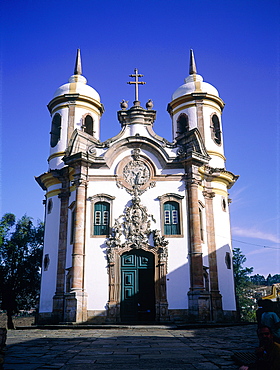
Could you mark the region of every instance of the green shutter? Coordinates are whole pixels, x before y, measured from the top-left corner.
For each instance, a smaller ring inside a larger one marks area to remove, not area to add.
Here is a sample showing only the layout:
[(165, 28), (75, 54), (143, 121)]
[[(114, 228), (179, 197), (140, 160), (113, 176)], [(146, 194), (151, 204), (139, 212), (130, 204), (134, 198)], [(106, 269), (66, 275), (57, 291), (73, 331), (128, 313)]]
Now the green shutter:
[(180, 230), (179, 209), (179, 205), (176, 201), (172, 201), (164, 203), (164, 234), (167, 235), (176, 235), (180, 234)]
[(108, 235), (109, 233), (109, 227), (110, 211), (110, 207), (109, 203), (105, 202), (96, 202), (94, 208), (94, 235)]

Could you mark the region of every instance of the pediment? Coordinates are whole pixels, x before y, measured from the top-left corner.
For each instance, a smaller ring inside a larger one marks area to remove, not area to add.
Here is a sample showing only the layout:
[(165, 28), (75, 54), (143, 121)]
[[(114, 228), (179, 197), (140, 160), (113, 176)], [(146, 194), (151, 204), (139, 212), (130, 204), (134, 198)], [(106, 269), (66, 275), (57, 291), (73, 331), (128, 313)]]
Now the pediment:
[(178, 141), (178, 149), (177, 154), (180, 160), (184, 162), (187, 161), (197, 162), (201, 162), (200, 165), (207, 164), (211, 158), (207, 152), (204, 142), (198, 129), (195, 128), (182, 135)]

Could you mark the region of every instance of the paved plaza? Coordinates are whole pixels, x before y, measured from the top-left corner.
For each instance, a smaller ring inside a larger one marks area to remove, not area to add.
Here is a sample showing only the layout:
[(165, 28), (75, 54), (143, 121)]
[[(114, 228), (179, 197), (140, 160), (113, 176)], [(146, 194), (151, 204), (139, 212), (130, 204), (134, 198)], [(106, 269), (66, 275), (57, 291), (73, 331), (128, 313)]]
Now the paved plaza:
[(31, 328), (24, 330), (9, 330), (8, 333), (4, 367), (5, 370), (33, 370), (59, 369), (63, 370), (110, 369), (203, 369), (211, 370), (218, 369), (239, 369), (230, 356), (235, 352), (244, 351), (253, 352), (258, 343), (256, 335), (256, 325), (202, 328), (190, 328), (186, 329), (173, 327), (155, 326), (150, 326), (103, 328), (91, 328), (77, 329), (61, 328), (56, 330)]

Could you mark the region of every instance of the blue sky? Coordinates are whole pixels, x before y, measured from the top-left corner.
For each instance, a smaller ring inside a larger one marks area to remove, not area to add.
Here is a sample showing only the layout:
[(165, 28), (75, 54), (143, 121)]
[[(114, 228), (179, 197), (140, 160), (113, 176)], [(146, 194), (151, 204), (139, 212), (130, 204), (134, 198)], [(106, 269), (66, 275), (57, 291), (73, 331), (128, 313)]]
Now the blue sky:
[(127, 81), (131, 80), (128, 76), (136, 67), (144, 76), (145, 86), (140, 86), (140, 100), (144, 104), (149, 99), (153, 99), (157, 117), (154, 128), (158, 134), (171, 140), (171, 122), (166, 108), (173, 92), (181, 85), (188, 74), (189, 49), (194, 48), (198, 72), (208, 82), (215, 86), (226, 104), (223, 115), (223, 130), (228, 170), (241, 176), (230, 192), (233, 247), (240, 247), (247, 258), (246, 265), (263, 275), (280, 273), (280, 234), (279, 227), (280, 205), (280, 173), (279, 169), (280, 151), (280, 31), (280, 1), (273, 0), (235, 1), (182, 0), (96, 1), (10, 0), (0, 2), (1, 24), (1, 103), (0, 107), (1, 129), (1, 200), (0, 215), (10, 211), (18, 217), (26, 214), (36, 219), (43, 219), (44, 213), (42, 202), (44, 194), (33, 178), (48, 170), (47, 161), (49, 150), (50, 117), (46, 106), (59, 86), (66, 82), (73, 72), (76, 50), (80, 47), (82, 55), (83, 74), (91, 85), (100, 93), (105, 110), (101, 123), (101, 140), (117, 134), (120, 128), (116, 115), (121, 100), (125, 99), (132, 103), (134, 91)]

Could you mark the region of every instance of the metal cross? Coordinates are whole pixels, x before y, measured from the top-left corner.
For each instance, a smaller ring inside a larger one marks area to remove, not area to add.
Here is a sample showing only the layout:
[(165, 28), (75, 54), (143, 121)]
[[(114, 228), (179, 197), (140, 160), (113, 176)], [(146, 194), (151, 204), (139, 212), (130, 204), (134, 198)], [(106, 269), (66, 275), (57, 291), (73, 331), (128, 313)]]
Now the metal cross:
[(138, 74), (138, 70), (136, 67), (134, 70), (135, 73), (128, 76), (130, 77), (134, 77), (135, 79), (135, 81), (126, 82), (129, 84), (135, 84), (135, 101), (138, 101), (138, 85), (141, 84), (146, 84), (146, 82), (140, 81), (139, 82), (138, 77), (143, 77), (143, 75), (142, 74)]

